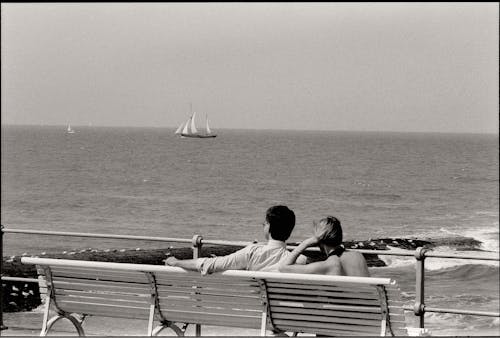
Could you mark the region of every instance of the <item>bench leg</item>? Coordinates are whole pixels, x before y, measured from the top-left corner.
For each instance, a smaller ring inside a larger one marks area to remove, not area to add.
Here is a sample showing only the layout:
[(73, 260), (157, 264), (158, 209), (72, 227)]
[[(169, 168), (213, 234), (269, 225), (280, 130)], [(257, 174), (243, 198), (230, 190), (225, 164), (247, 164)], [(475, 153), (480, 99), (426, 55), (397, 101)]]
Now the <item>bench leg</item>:
[(172, 329), (176, 334), (178, 336), (184, 336), (185, 330), (184, 328), (184, 330), (180, 328), (172, 322), (164, 322), (158, 326), (153, 330), (151, 335), (153, 336), (157, 336), (163, 329), (168, 328)]
[(52, 327), (59, 319), (64, 318), (68, 319), (75, 327), (77, 331), (79, 336), (85, 336), (85, 334), (80, 322), (74, 317), (71, 315), (66, 315), (58, 314), (50, 319), (47, 323), (45, 328), (42, 328), (42, 332), (41, 332), (40, 336), (46, 336)]

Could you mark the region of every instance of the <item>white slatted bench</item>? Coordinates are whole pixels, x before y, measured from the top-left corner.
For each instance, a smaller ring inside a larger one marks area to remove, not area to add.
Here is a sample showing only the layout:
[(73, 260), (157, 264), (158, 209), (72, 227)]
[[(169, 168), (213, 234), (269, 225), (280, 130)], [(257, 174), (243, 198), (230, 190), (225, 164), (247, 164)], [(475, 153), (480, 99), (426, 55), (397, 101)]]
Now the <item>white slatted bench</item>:
[[(288, 332), (343, 336), (408, 335), (399, 290), (396, 282), (388, 278), (348, 277), (230, 270), (205, 276), (179, 268), (157, 265), (133, 264), (23, 257), (22, 264), (37, 264), (41, 291), (47, 294), (41, 336), (46, 335), (57, 320), (65, 318), (71, 321), (80, 335), (84, 335), (81, 317), (90, 316), (143, 319), (147, 321), (147, 336), (156, 335), (165, 328), (171, 328), (178, 335), (183, 335), (188, 324), (259, 329), (262, 335), (271, 332)], [(55, 310), (56, 315), (49, 319), (49, 309)]]

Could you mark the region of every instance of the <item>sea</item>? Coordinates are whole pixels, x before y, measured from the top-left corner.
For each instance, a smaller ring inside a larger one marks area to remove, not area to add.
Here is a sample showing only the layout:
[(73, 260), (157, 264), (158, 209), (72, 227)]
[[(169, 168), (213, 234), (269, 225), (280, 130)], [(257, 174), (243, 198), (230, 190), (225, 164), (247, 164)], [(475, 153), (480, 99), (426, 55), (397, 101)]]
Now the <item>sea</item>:
[[(346, 241), (386, 238), (450, 239), (433, 251), (499, 257), (499, 137), (495, 134), (467, 134), (219, 129), (215, 139), (179, 138), (172, 128), (106, 127), (74, 126), (75, 134), (66, 134), (66, 126), (1, 126), (1, 222), (5, 228), (182, 238), (189, 239), (198, 234), (207, 240), (249, 241), (263, 240), (262, 229), (266, 209), (275, 204), (286, 205), (294, 211), (297, 221), (291, 241), (300, 241), (310, 236), (312, 222), (328, 215), (336, 216), (342, 223)], [(499, 261), (428, 258), (426, 262), (426, 306), (499, 313)], [(45, 252), (66, 252), (85, 249), (162, 248), (171, 244), (155, 242), (42, 236), (6, 233), (4, 237), (4, 255), (35, 255)], [(500, 318), (438, 313), (426, 313), (425, 326), (438, 335), (500, 335)], [(415, 260), (410, 257), (381, 256), (388, 266), (370, 269), (372, 276), (387, 276), (397, 280), (403, 293), (403, 300), (412, 306), (415, 295)], [(454, 238), (470, 237), (482, 243), (475, 248), (454, 245)]]

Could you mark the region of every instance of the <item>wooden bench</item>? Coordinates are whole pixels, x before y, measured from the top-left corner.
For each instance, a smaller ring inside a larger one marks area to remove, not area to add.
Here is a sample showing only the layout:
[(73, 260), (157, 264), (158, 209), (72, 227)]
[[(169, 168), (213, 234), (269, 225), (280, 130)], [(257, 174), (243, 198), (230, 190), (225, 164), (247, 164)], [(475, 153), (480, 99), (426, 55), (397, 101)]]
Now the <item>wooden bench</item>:
[[(84, 335), (82, 324), (85, 316), (99, 316), (144, 319), (148, 322), (145, 331), (149, 336), (156, 335), (165, 328), (171, 328), (178, 335), (183, 335), (189, 324), (259, 329), (261, 334), (286, 332), (344, 336), (359, 335), (365, 336), (378, 335), (407, 335), (405, 320), (399, 289), (395, 281), (388, 278), (348, 277), (230, 270), (205, 276), (179, 268), (157, 265), (131, 264), (57, 259), (25, 258), (21, 262), (27, 264), (36, 264), (40, 283), (40, 291), (47, 294), (41, 336), (46, 335), (57, 320), (65, 318), (71, 321), (80, 335)], [(55, 310), (56, 315), (49, 319), (49, 309)]]

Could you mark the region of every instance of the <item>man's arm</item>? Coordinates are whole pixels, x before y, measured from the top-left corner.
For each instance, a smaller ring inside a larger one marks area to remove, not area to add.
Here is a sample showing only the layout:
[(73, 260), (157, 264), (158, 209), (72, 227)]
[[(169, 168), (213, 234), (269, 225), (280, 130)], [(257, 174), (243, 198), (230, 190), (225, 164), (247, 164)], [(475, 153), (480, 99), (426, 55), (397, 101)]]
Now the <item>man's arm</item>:
[(185, 270), (199, 271), (200, 261), (200, 259), (190, 259), (180, 260), (172, 256), (168, 257), (165, 261), (165, 265), (184, 268)]
[(231, 269), (241, 270), (246, 269), (248, 262), (248, 256), (253, 246), (250, 245), (229, 255), (218, 257), (204, 258), (180, 260), (173, 257), (169, 257), (165, 260), (165, 264), (167, 265), (180, 267), (188, 270), (199, 271), (203, 274), (208, 274), (219, 271), (223, 271)]
[(305, 264), (304, 260), (306, 259), (305, 256), (301, 255), (308, 247), (315, 245), (318, 243), (318, 239), (315, 237), (311, 237), (303, 241), (292, 251), (290, 255), (283, 260), (280, 264), (280, 272), (282, 266), (288, 266), (296, 264), (299, 257), (301, 257), (301, 264)]

